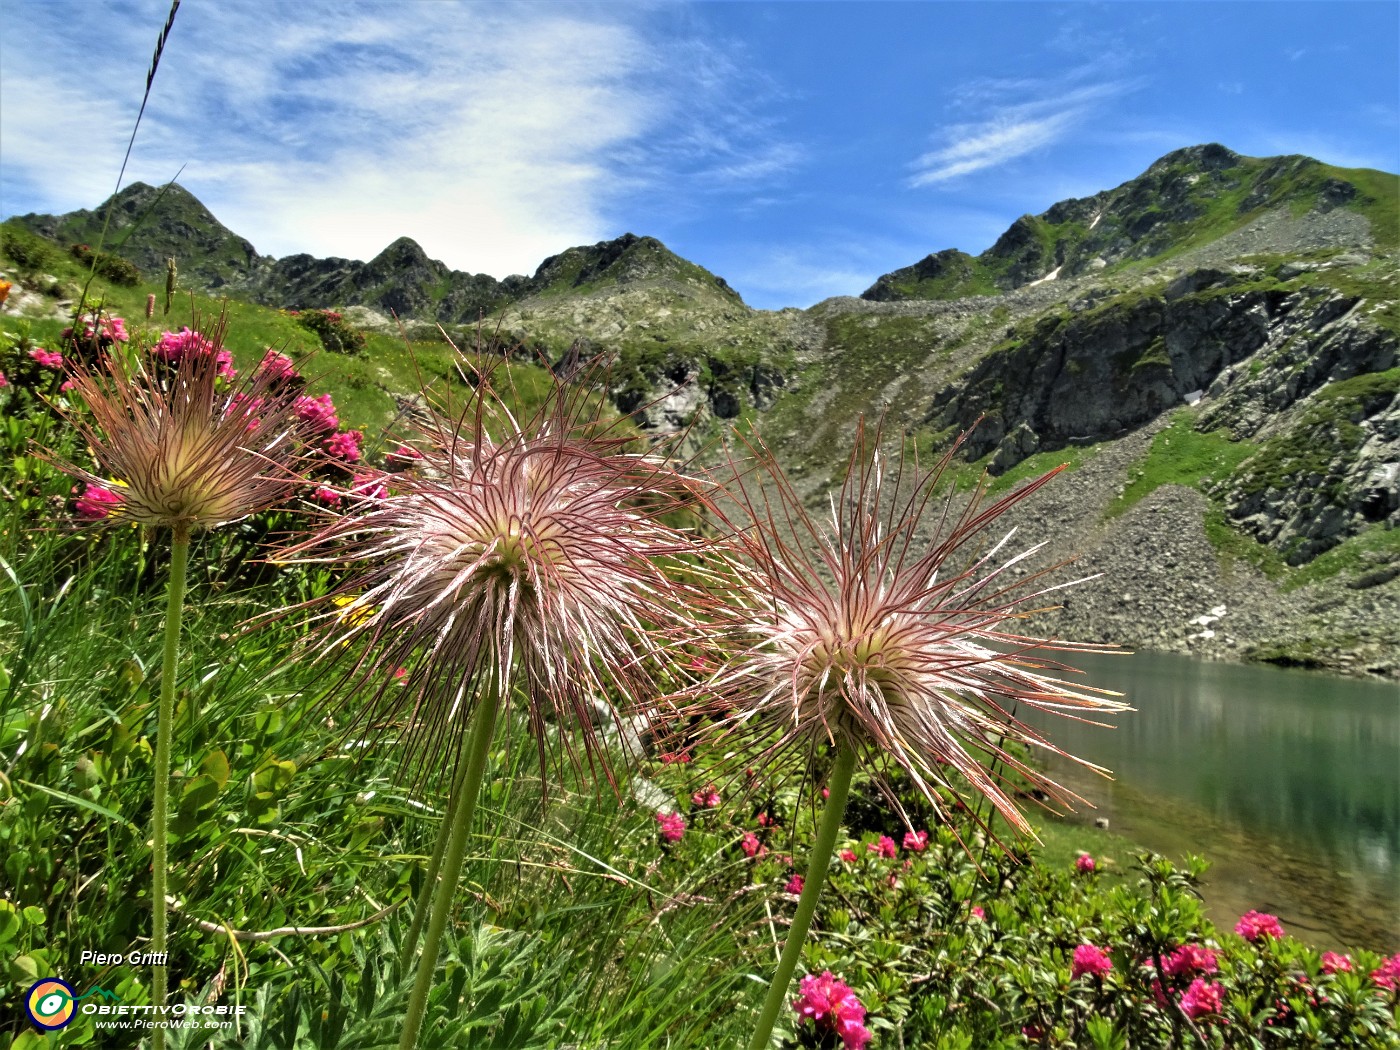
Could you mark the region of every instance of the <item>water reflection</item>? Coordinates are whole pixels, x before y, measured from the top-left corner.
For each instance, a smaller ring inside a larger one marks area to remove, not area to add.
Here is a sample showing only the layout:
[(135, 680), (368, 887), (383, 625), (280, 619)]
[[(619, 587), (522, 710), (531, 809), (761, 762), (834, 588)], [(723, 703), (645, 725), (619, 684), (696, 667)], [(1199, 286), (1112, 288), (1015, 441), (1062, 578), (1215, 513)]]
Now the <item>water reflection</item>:
[(1112, 818), (1114, 829), (1164, 852), (1200, 851), (1216, 862), (1213, 883), (1222, 901), (1280, 901), (1326, 930), (1312, 939), (1334, 941), (1364, 936), (1370, 947), (1395, 949), (1400, 938), (1400, 686), (1260, 667), (1206, 662), (1168, 654), (1142, 653), (1131, 656), (1077, 658), (1091, 684), (1122, 690), (1137, 711), (1112, 717), (1118, 728), (1100, 729), (1045, 715), (1029, 719), (1068, 751), (1115, 770), (1116, 784), (1079, 776), (1061, 759), (1048, 765)]

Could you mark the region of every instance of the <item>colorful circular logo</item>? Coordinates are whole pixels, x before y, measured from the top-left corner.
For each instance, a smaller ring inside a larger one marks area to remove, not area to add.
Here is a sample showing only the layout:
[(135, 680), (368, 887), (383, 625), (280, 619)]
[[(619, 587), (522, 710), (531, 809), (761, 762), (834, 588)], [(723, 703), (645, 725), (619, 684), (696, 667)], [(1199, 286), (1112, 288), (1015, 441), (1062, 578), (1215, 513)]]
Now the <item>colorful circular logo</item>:
[(65, 982), (55, 978), (48, 978), (36, 982), (29, 991), (25, 1001), (30, 1020), (38, 1027), (47, 1031), (61, 1029), (70, 1023), (75, 1013), (75, 993), (73, 988)]

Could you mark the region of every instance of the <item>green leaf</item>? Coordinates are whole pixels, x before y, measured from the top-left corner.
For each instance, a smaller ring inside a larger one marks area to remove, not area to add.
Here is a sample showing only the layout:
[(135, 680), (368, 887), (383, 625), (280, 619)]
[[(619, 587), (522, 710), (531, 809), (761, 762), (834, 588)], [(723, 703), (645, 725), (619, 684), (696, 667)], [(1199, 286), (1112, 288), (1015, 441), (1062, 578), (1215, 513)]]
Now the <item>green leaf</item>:
[(221, 750), (216, 750), (205, 757), (201, 764), (201, 771), (216, 782), (220, 791), (226, 786), (230, 776), (230, 765), (226, 754)]
[(41, 908), (32, 905), (24, 907), (22, 914), (25, 920), (32, 925), (44, 925), (46, 921), (46, 917), (45, 912)]
[(38, 784), (22, 780), (16, 782), (38, 791), (120, 823), (139, 833), (141, 829), (131, 822), (114, 811), (89, 800)]
[(21, 921), (13, 904), (0, 898), (0, 946), (13, 940), (20, 928)]

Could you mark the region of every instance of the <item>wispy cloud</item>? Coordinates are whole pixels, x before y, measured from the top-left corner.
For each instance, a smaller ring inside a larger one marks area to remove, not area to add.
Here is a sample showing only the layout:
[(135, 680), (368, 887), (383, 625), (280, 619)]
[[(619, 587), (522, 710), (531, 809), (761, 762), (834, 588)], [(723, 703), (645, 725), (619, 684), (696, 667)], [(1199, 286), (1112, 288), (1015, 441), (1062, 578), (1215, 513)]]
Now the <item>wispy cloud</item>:
[[(413, 236), (432, 255), (460, 268), (497, 274), (527, 272), (561, 247), (611, 236), (619, 203), (648, 183), (674, 185), (677, 167), (693, 187), (760, 190), (801, 161), (801, 150), (763, 117), (743, 70), (654, 10), (603, 5), (361, 4), (303, 2), (296, 5), (214, 4), (182, 7), (143, 126), (128, 179), (162, 182), (185, 164), (182, 182), (262, 252), (371, 257), (399, 235)], [(137, 99), (148, 54), (166, 7), (164, 0), (138, 0), (118, 6), (29, 4), (10, 23), (0, 63), (4, 149), (0, 210), (61, 210), (92, 205), (109, 194), (135, 109), (111, 101), (124, 84)], [(49, 49), (75, 34), (75, 16), (85, 37), (107, 40), (101, 78), (79, 63), (53, 62)]]
[(978, 120), (948, 125), (939, 133), (945, 144), (918, 157), (911, 165), (914, 170), (907, 183), (913, 187), (931, 185), (1004, 164), (1055, 143), (1086, 121), (1100, 104), (1133, 88), (1132, 81), (1116, 79), (1073, 87), (1065, 82), (1026, 79), (981, 81), (965, 87), (955, 102), (961, 107), (982, 111)]

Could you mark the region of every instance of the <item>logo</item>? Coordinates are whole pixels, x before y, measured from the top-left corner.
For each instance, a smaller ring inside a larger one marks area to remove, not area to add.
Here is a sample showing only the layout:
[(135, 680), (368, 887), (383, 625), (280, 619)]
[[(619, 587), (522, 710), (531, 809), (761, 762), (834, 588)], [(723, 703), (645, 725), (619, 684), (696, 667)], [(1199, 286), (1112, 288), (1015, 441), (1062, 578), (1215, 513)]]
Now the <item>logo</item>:
[(48, 978), (36, 982), (29, 991), (25, 1001), (26, 1009), (30, 1019), (38, 1028), (48, 1031), (62, 1029), (70, 1023), (74, 1016), (76, 995), (73, 988), (64, 981), (54, 978)]

